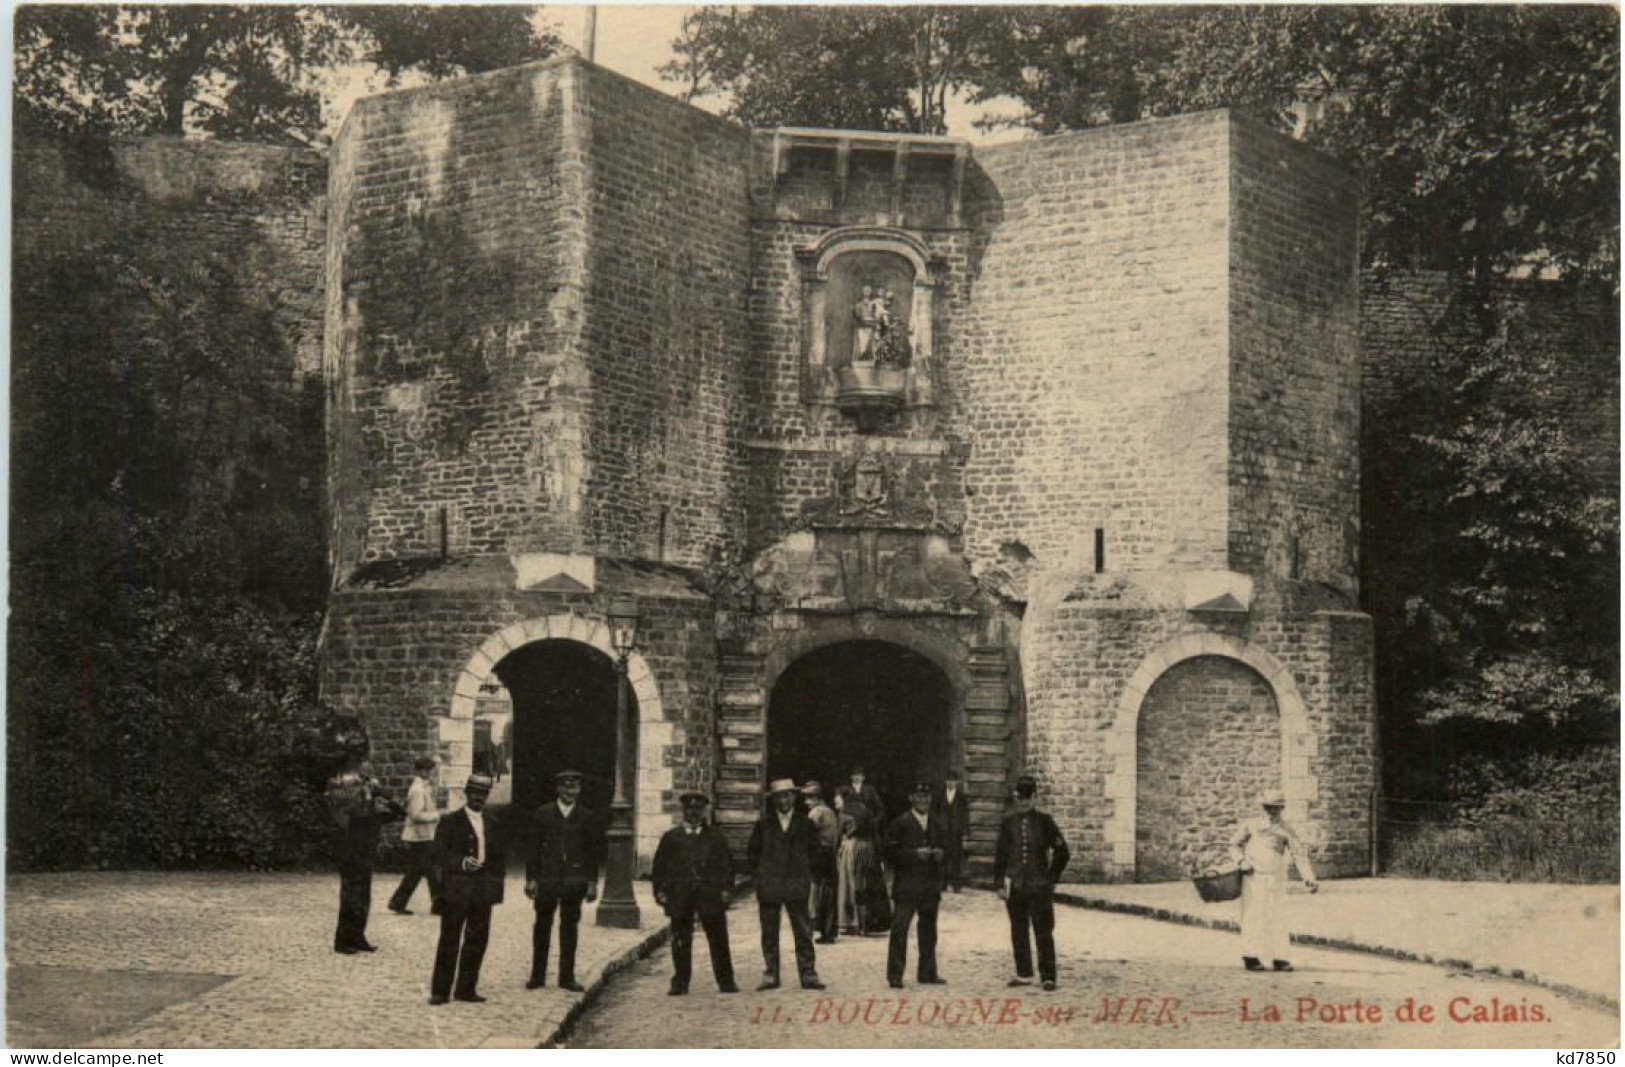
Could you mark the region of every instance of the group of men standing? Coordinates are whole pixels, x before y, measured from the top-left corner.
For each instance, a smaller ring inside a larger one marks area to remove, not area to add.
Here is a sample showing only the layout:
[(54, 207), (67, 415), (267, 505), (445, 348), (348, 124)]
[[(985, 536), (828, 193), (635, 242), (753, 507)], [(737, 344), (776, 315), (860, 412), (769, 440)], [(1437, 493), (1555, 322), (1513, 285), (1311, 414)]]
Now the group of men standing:
[[(758, 990), (779, 989), (781, 913), (788, 918), (801, 988), (825, 989), (817, 973), (815, 944), (836, 942), (843, 903), (835, 898), (858, 843), (858, 812), (878, 834), (891, 899), (886, 981), (894, 988), (903, 988), (910, 928), (917, 928), (916, 982), (945, 985), (937, 960), (937, 925), (943, 891), (962, 888), (968, 806), (957, 775), (949, 772), (941, 789), (926, 780), (912, 784), (907, 811), (886, 822), (882, 801), (859, 769), (829, 808), (817, 782), (772, 781), (770, 805), (753, 827), (747, 851), (747, 870), (754, 877), (764, 970)], [(353, 766), (329, 782), (329, 794), (345, 836), (341, 862), (341, 907), (334, 951), (346, 954), (376, 950), (365, 938), (371, 867), (380, 821), (404, 817), (403, 836), (413, 863), (390, 899), (390, 911), (405, 915), (419, 881), (426, 881), (440, 928), (428, 1003), (484, 1002), (477, 988), (495, 906), (503, 901), (507, 856), (503, 835), (488, 827), (485, 808), (494, 780), (477, 772), (465, 782), (465, 806), (442, 816), (435, 804), (432, 760), (419, 759), (405, 808), (384, 804), (374, 782)], [(557, 987), (581, 993), (574, 968), (582, 904), (594, 901), (604, 846), (602, 825), (580, 801), (582, 775), (567, 769), (556, 775), (557, 798), (534, 812), (527, 829), (525, 892), (535, 908), (529, 990), (545, 986), (555, 921), (558, 927)], [(670, 920), (673, 963), (672, 996), (689, 992), (695, 923), (704, 930), (719, 991), (738, 993), (725, 918), (734, 890), (734, 863), (723, 833), (707, 820), (708, 796), (681, 793), (682, 822), (662, 836), (653, 861), (654, 894)], [(1046, 989), (1056, 988), (1053, 887), (1069, 861), (1069, 849), (1052, 819), (1033, 808), (1037, 782), (1024, 776), (1015, 787), (1015, 810), (1001, 825), (993, 875), (1010, 917), (1017, 986), (1034, 981), (1029, 931), (1037, 941), (1039, 977)]]

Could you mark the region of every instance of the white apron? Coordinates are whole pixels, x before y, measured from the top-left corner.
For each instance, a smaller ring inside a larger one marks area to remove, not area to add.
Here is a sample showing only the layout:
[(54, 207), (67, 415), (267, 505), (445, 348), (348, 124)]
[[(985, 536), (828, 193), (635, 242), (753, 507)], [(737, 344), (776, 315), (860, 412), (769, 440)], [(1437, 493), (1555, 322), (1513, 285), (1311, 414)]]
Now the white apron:
[(1256, 958), (1267, 965), (1274, 960), (1290, 961), (1290, 933), (1286, 924), (1284, 907), (1289, 868), (1295, 862), (1304, 880), (1313, 881), (1314, 875), (1305, 850), (1294, 831), (1283, 821), (1271, 824), (1267, 815), (1245, 820), (1232, 842), (1232, 859), (1250, 864), (1253, 872), (1244, 876), (1240, 904), (1240, 926), (1243, 956)]

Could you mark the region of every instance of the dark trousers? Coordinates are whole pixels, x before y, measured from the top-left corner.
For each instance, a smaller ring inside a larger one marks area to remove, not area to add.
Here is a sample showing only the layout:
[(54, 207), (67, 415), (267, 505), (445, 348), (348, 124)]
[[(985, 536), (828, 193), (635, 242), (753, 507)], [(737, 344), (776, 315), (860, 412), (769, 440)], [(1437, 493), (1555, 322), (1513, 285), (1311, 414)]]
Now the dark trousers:
[(671, 914), (671, 945), (674, 969), (673, 986), (687, 990), (691, 978), (694, 923), (696, 916), (707, 938), (713, 973), (719, 988), (729, 987), (735, 984), (725, 911), (712, 908), (698, 910), (692, 900), (685, 900), (673, 906)]
[(389, 902), (389, 907), (397, 910), (406, 908), (420, 881), (427, 881), (431, 905), (438, 907), (440, 896), (440, 881), (438, 864), (434, 861), (432, 841), (406, 842), (409, 852), (408, 868)]
[(372, 874), (371, 866), (347, 864), (340, 866), (340, 899), (338, 919), (334, 939), (334, 949), (358, 948), (366, 944), (366, 927), (370, 911)]
[(887, 981), (901, 981), (906, 968), (907, 942), (910, 925), (918, 915), (918, 949), (917, 980), (924, 981), (938, 977), (936, 956), (937, 924), (940, 900), (934, 898), (922, 900), (896, 900), (893, 921), (891, 926), (887, 965)]
[(1037, 942), (1039, 972), (1042, 980), (1055, 981), (1057, 974), (1056, 954), (1053, 933), (1055, 924), (1052, 889), (1047, 887), (1021, 888), (1012, 886), (1006, 904), (1010, 922), (1012, 945), (1018, 977), (1033, 977), (1033, 963), (1028, 931), (1029, 925)]
[(430, 991), (437, 997), (451, 996), (453, 989), (453, 979), (455, 974), (457, 997), (476, 994), (480, 971), (489, 938), (492, 910), (490, 903), (452, 904), (442, 901), (441, 924)]
[(964, 875), (965, 851), (962, 842), (950, 842), (946, 850), (944, 871), (947, 884), (956, 890), (964, 887)]
[(837, 885), (834, 877), (827, 879), (814, 879), (812, 893), (813, 909), (811, 918), (818, 936), (827, 941), (836, 941), (839, 930), (839, 912), (837, 900)]
[(557, 893), (541, 889), (535, 897), (535, 922), (533, 928), (533, 957), (530, 979), (538, 982), (545, 979), (555, 914), (559, 916), (559, 956), (558, 979), (560, 983), (573, 982), (579, 927), (584, 891)]
[(780, 928), (779, 914), (781, 907), (788, 916), (794, 943), (794, 949), (799, 977), (803, 983), (816, 977), (815, 949), (813, 945), (811, 923), (805, 898), (782, 903), (758, 903), (758, 908), (765, 979), (777, 982), (780, 976), (779, 934)]

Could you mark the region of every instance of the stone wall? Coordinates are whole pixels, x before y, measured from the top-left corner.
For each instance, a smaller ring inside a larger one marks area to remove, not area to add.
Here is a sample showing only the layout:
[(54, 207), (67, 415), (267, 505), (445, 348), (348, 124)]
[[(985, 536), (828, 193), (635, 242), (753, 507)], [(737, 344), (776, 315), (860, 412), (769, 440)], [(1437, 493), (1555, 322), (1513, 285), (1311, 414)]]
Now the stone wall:
[(750, 363), (745, 314), (749, 264), (748, 145), (745, 131), (628, 79), (582, 64), (579, 84), (589, 166), (585, 315), (580, 342), (588, 357), (592, 397), (585, 425), (586, 492), (590, 532), (600, 554), (701, 566), (740, 535), (741, 494), (742, 367)]
[[(1022, 638), (1023, 679), (1027, 698), (1027, 762), (1038, 774), (1058, 822), (1074, 844), (1076, 859), (1068, 877), (1084, 880), (1134, 877), (1138, 836), (1171, 839), (1187, 833), (1181, 797), (1161, 797), (1149, 813), (1137, 810), (1146, 789), (1191, 790), (1185, 784), (1139, 782), (1144, 697), (1168, 669), (1194, 657), (1219, 656), (1250, 669), (1266, 681), (1279, 711), (1280, 731), (1265, 741), (1259, 759), (1278, 759), (1289, 818), (1306, 833), (1314, 861), (1331, 874), (1356, 874), (1368, 869), (1368, 810), (1377, 767), (1369, 617), (1349, 611), (1326, 588), (1292, 583), (1261, 586), (1247, 611), (1222, 614), (1182, 610), (1168, 588), (1148, 577), (1102, 576), (1079, 579), (1028, 608)], [(1214, 816), (1225, 821), (1253, 813), (1248, 807)]]
[[(399, 795), (404, 795), (416, 757), (431, 753), (441, 762), (441, 780), (456, 801), (472, 763), (474, 696), (506, 653), (532, 640), (571, 640), (613, 655), (604, 621), (605, 594), (525, 591), (515, 589), (514, 572), (505, 560), (461, 561), (422, 574), (403, 585), (365, 582), (333, 593), (323, 634), (322, 695), (342, 711), (362, 716), (369, 725), (374, 772)], [(709, 600), (689, 590), (680, 575), (621, 563), (599, 571), (618, 589), (637, 594), (643, 615), (640, 645), (628, 672), (639, 706), (636, 808), (637, 851), (645, 870), (661, 833), (673, 823), (677, 792), (689, 789), (711, 790), (715, 767), (713, 712), (718, 697), (715, 637)]]
[(526, 551), (620, 555), (700, 563), (725, 539), (736, 510), (737, 366), (742, 357), (746, 179), (744, 135), (713, 117), (569, 57), (362, 101), (335, 146), (333, 255), (342, 290), (331, 303), (329, 373), (344, 385), (332, 408), (334, 546), (338, 574), (371, 560)]
[(274, 368), (244, 367), (243, 371), (289, 382), (319, 372), (321, 365), (324, 262), (326, 162), (316, 152), (270, 146), (163, 138), (119, 140), (107, 147), (21, 136), (12, 144), (12, 255), (20, 294), (35, 273), (26, 266), (53, 258), (111, 250), (130, 251), (143, 244), (194, 255), (200, 267), (232, 270), (247, 299), (263, 301), (287, 348), (289, 365)]
[(1353, 175), (1318, 152), (1238, 116), (1231, 123), (1229, 511), (1229, 570), (1327, 582), (1353, 595), (1357, 583), (1360, 381), (1358, 262), (1358, 188)]
[(1230, 194), (1230, 120), (1221, 112), (1069, 134), (978, 150), (970, 209), (978, 230), (970, 265), (970, 303), (959, 344), (966, 350), (966, 435), (976, 443), (966, 469), (967, 553), (981, 565), (1015, 557), (1037, 568), (1092, 563), (1095, 528), (1104, 529), (1106, 567), (1115, 570), (1153, 566), (1224, 567), (1226, 558), (1227, 367)]

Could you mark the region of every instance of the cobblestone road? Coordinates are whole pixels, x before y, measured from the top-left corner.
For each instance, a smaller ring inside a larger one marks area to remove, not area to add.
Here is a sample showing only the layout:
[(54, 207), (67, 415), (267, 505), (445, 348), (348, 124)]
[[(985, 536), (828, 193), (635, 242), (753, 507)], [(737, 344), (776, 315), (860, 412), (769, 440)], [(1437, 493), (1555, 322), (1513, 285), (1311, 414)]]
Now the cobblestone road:
[[(719, 997), (710, 980), (702, 935), (696, 934), (694, 991), (685, 999), (666, 997), (671, 958), (665, 950), (623, 973), (585, 1014), (568, 1043), (573, 1047), (1322, 1047), (1598, 1047), (1618, 1044), (1618, 1020), (1613, 1014), (1525, 984), (1449, 973), (1441, 968), (1350, 953), (1298, 949), (1294, 974), (1251, 974), (1241, 970), (1235, 935), (1071, 908), (1057, 908), (1061, 988), (1052, 993), (1005, 988), (1010, 974), (1008, 930), (1001, 904), (989, 893), (967, 893), (944, 900), (939, 958), (949, 985), (891, 991), (884, 982), (885, 938), (849, 939), (819, 949), (819, 971), (830, 990), (751, 993), (760, 959), (754, 907), (736, 907), (729, 915), (732, 947), (744, 995)], [(1528, 1019), (1537, 1008), (1545, 1021), (1459, 1023), (1448, 1018), (1453, 1002), (1457, 1013), (1509, 1011)], [(1393, 1013), (1408, 1000), (1434, 1008), (1434, 1022), (1395, 1022)], [(1357, 1021), (1356, 1006), (1381, 1009), (1381, 1021)], [(1123, 1006), (1115, 1020), (1100, 1019), (1105, 1001)], [(1282, 1022), (1263, 1021), (1269, 1004), (1279, 1009)], [(782, 951), (791, 958), (787, 930)]]
[[(413, 916), (392, 916), (384, 906), (397, 878), (377, 875), (368, 938), (381, 947), (377, 954), (345, 956), (330, 951), (339, 892), (336, 874), (107, 873), (17, 875), (7, 879), (6, 963), (25, 979), (11, 990), (10, 1018), (28, 1022), (8, 1036), (44, 1047), (67, 1044), (138, 1048), (391, 1047), (536, 1047), (580, 997), (554, 988), (526, 991), (533, 912), (522, 891), (522, 877), (509, 875), (505, 903), (497, 908), (480, 988), (488, 1004), (425, 1005), (438, 928), (420, 887)], [(577, 976), (589, 983), (605, 961), (630, 948), (661, 921), (644, 884), (638, 885), (646, 920), (643, 932), (592, 927), (593, 908), (585, 909)], [(61, 1000), (79, 982), (79, 998), (44, 1007), (15, 1001), (18, 993)], [(115, 997), (136, 1006), (120, 1019), (118, 1006), (85, 1003)], [(121, 993), (130, 985), (160, 986), (142, 995)], [(63, 1017), (62, 1034), (49, 1030), (53, 1013)]]

